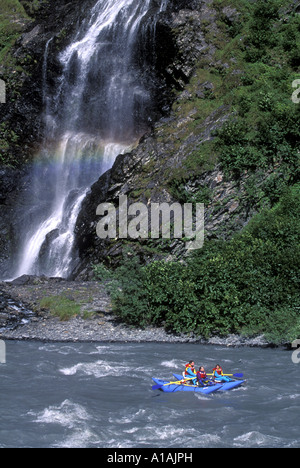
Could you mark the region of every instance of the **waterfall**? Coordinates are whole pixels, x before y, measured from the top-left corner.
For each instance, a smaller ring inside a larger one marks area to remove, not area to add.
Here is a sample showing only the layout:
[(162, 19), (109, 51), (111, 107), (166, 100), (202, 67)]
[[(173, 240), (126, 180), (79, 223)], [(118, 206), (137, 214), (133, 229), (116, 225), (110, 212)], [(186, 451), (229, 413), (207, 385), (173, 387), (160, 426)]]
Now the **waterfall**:
[(47, 111), (47, 65), (48, 61), (49, 47), (52, 41), (53, 41), (53, 37), (51, 37), (47, 42), (45, 48), (43, 63), (42, 72), (42, 79), (43, 85), (42, 89), (43, 97), (43, 104), (45, 105), (46, 113)]
[(154, 24), (156, 15), (166, 8), (167, 0), (160, 0), (153, 5), (153, 0), (99, 0), (83, 23), (73, 41), (59, 56), (63, 72), (57, 84), (56, 92), (50, 95), (47, 86), (47, 62), (52, 42), (52, 38), (46, 44), (43, 68), (43, 96), (46, 128), (44, 145), (32, 169), (31, 188), (20, 225), (22, 236), (19, 240), (20, 248), (15, 276), (30, 274), (67, 277), (74, 266), (74, 230), (82, 202), (92, 184), (113, 165), (116, 156), (131, 149), (147, 129), (148, 110), (151, 105), (151, 97), (141, 70), (136, 64), (135, 55), (136, 42), (144, 24)]

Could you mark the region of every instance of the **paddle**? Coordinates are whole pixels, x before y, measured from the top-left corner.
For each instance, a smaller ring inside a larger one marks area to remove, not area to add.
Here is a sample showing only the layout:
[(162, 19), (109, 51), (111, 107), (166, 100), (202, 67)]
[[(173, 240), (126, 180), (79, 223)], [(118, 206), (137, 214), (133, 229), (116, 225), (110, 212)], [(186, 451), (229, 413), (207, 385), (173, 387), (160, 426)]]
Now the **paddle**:
[[(165, 384), (160, 384), (152, 386), (152, 390), (155, 390), (163, 387), (164, 386), (170, 385), (173, 384), (180, 384), (184, 385), (181, 380), (180, 381), (170, 382), (169, 382)], [(190, 379), (185, 379), (184, 383), (185, 382), (191, 380), (195, 380), (192, 378), (188, 378)]]
[[(243, 373), (237, 373), (233, 374), (222, 374), (225, 376), (239, 378), (243, 378)], [(206, 374), (209, 376), (213, 376), (215, 374)]]

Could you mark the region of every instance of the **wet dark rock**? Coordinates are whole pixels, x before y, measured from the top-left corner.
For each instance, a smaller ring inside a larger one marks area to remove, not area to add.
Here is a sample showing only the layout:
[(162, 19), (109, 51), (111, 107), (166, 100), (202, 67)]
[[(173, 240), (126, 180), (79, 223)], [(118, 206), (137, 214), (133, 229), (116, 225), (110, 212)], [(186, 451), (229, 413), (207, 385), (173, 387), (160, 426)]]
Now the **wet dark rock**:
[(33, 315), (32, 311), (24, 304), (17, 299), (12, 298), (10, 294), (6, 291), (0, 289), (0, 334), (4, 331), (10, 331), (15, 329), (19, 326), (23, 325), (29, 321)]

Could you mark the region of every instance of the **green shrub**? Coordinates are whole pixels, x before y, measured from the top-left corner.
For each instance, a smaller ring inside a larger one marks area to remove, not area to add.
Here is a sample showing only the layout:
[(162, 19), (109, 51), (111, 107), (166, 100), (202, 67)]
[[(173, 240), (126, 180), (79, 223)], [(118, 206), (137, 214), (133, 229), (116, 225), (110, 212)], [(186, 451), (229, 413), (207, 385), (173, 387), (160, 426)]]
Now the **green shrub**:
[(274, 208), (262, 212), (255, 217), (244, 230), (229, 241), (214, 241), (206, 242), (204, 248), (194, 253), (185, 263), (157, 261), (143, 267), (135, 256), (127, 257), (125, 264), (116, 272), (121, 286), (114, 300), (114, 309), (120, 318), (130, 324), (142, 326), (151, 325), (162, 326), (174, 332), (191, 332), (208, 337), (214, 334), (225, 335), (231, 332), (250, 334), (265, 333), (267, 337), (276, 343), (290, 341), (299, 337), (300, 310), (299, 281), (300, 245), (299, 239), (300, 225), (299, 205), (300, 201), (300, 184), (288, 189)]
[(103, 281), (110, 280), (111, 280), (113, 276), (111, 271), (103, 264), (93, 265), (93, 271), (95, 279)]
[(245, 59), (251, 62), (257, 62), (265, 55), (267, 47), (274, 47), (277, 41), (276, 34), (272, 27), (274, 23), (279, 17), (279, 10), (280, 2), (277, 0), (259, 0), (254, 3), (251, 18), (249, 22), (249, 32), (245, 41), (246, 49)]
[(123, 264), (115, 271), (113, 276), (114, 280), (113, 284), (110, 289), (111, 293), (113, 308), (116, 314), (125, 322), (131, 325), (143, 327), (151, 323), (151, 317), (149, 313), (148, 292), (144, 285), (146, 284), (146, 279), (145, 268), (141, 263), (140, 259), (136, 256), (128, 249), (124, 249), (123, 260)]

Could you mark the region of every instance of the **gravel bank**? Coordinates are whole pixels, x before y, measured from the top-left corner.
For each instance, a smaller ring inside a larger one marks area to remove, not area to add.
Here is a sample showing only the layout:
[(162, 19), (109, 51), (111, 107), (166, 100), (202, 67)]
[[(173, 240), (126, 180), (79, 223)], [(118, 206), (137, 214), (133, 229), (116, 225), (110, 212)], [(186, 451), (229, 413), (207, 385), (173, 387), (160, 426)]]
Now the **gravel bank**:
[[(177, 335), (167, 333), (164, 329), (151, 327), (144, 329), (131, 328), (119, 322), (116, 317), (112, 314), (110, 297), (104, 285), (98, 282), (72, 282), (55, 278), (25, 276), (9, 283), (0, 283), (0, 339), (7, 340), (31, 340), (51, 342), (164, 342), (183, 343), (187, 342), (228, 346), (269, 346), (263, 337), (259, 337), (248, 339), (235, 335), (224, 338), (214, 337), (209, 340), (205, 340), (195, 336), (181, 334)], [(58, 318), (52, 316), (48, 310), (41, 308), (40, 302), (43, 298), (62, 295), (80, 306), (81, 313), (67, 321), (62, 321)], [(88, 313), (88, 318), (83, 318), (84, 313)]]

